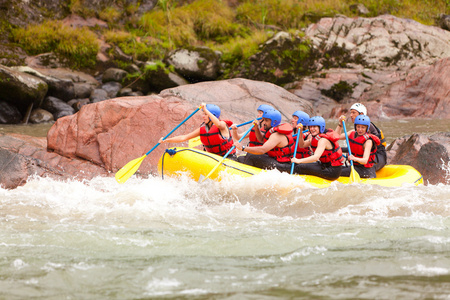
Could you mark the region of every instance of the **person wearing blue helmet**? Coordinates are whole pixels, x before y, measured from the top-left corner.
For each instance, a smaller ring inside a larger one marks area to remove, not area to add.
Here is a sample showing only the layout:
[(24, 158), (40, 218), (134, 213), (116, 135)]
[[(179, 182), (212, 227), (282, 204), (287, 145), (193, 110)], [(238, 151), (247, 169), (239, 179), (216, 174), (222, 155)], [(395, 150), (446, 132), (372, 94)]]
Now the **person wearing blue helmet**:
[[(161, 138), (158, 142), (162, 143), (167, 142), (174, 143), (183, 142), (199, 136), (205, 150), (208, 152), (223, 156), (233, 147), (233, 141), (229, 127), (234, 123), (228, 120), (220, 120), (221, 109), (217, 105), (211, 104), (206, 104), (202, 103), (201, 108), (203, 111), (203, 122), (199, 128), (187, 134), (173, 137), (165, 139)], [(233, 151), (226, 157), (232, 159), (236, 159), (236, 151), (234, 148)]]
[[(294, 134), (296, 134), (296, 136), (294, 136), (294, 141), (295, 143), (298, 136), (298, 134), (302, 134), (304, 140), (307, 140), (310, 134), (309, 131), (303, 133), (303, 128), (307, 128), (309, 121), (310, 118), (308, 114), (302, 111), (295, 111), (292, 116), (291, 123), (294, 129)], [(312, 155), (311, 149), (308, 147), (303, 147), (297, 146), (296, 158), (301, 158), (308, 157)]]
[(343, 161), (342, 151), (338, 143), (339, 135), (333, 129), (326, 129), (326, 124), (324, 118), (323, 117), (317, 116), (310, 118), (308, 125), (310, 135), (307, 140), (304, 140), (302, 135), (299, 136), (299, 147), (310, 147), (314, 153), (311, 156), (303, 158), (292, 158), (291, 161), (296, 164), (293, 171), (297, 174), (310, 175), (317, 176), (329, 180), (336, 180), (340, 176), (342, 169)]
[[(355, 130), (348, 133), (349, 145), (352, 155), (349, 155), (348, 159), (352, 161), (355, 170), (361, 178), (376, 178), (376, 171), (374, 165), (376, 156), (375, 155), (377, 151), (377, 147), (380, 143), (380, 139), (376, 136), (368, 132), (371, 122), (369, 117), (365, 115), (358, 115), (355, 119), (354, 123), (355, 125)], [(349, 177), (351, 173), (351, 166), (344, 166), (342, 170), (341, 176)]]
[[(262, 146), (263, 142), (263, 137), (266, 131), (264, 129), (262, 116), (265, 111), (275, 109), (271, 106), (266, 104), (261, 104), (257, 109), (257, 118), (261, 118), (260, 122), (256, 120), (253, 122), (253, 126), (248, 136), (248, 147)], [(242, 136), (243, 133), (238, 133), (236, 124), (231, 126), (232, 132), (232, 136), (234, 141), (238, 141)], [(237, 161), (243, 163), (245, 160), (245, 156), (240, 155), (242, 156), (238, 156)]]
[[(380, 143), (377, 147), (377, 151), (375, 155), (375, 170), (377, 171), (386, 165), (387, 161), (387, 156), (386, 149), (387, 145), (383, 131), (376, 126), (372, 121), (369, 128), (369, 133), (374, 135), (380, 139)], [(350, 108), (350, 117), (353, 123), (355, 122), (357, 116), (363, 115), (367, 115), (367, 108), (361, 103), (354, 103)], [(345, 139), (345, 134), (341, 133), (342, 129), (342, 124), (346, 119), (345, 115), (340, 115), (339, 122), (336, 131), (341, 135), (341, 139)]]
[(272, 109), (264, 112), (262, 116), (263, 120), (263, 124), (266, 131), (263, 140), (262, 146), (246, 147), (237, 142), (235, 142), (236, 147), (247, 154), (243, 163), (260, 168), (267, 169), (273, 169), (275, 168), (281, 171), (285, 171), (289, 169), (290, 162), (290, 158), (293, 154), (294, 142), (292, 135), (293, 128), (289, 123), (281, 123), (282, 116), (279, 111)]

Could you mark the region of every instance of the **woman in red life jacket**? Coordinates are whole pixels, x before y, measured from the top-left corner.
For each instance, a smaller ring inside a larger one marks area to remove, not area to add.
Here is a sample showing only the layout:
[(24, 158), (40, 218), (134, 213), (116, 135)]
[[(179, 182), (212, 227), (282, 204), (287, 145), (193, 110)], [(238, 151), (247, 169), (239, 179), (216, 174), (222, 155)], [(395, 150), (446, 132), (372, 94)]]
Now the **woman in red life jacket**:
[[(311, 117), (308, 124), (310, 133), (310, 137), (305, 141), (302, 136), (300, 136), (299, 147), (311, 147), (314, 155), (304, 158), (292, 158), (291, 161), (297, 164), (294, 169), (294, 173), (299, 174), (317, 176), (329, 180), (335, 180), (340, 176), (342, 169), (343, 161), (342, 151), (338, 143), (339, 136), (333, 129), (325, 129), (325, 121), (321, 116)], [(303, 127), (299, 124), (299, 130), (302, 130)]]
[[(263, 125), (263, 121), (262, 117), (264, 112), (268, 110), (275, 110), (272, 106), (265, 104), (261, 104), (257, 109), (257, 118), (261, 118), (260, 122), (256, 121), (253, 122), (253, 127), (248, 136), (249, 141), (247, 146), (250, 147), (261, 146), (263, 143), (263, 139), (266, 132)], [(233, 124), (231, 127), (232, 131), (232, 136), (234, 141), (238, 141), (242, 137), (243, 133), (238, 133), (236, 125)], [(245, 154), (243, 157), (242, 155), (237, 158), (237, 162), (238, 161), (242, 163), (245, 161)]]
[[(219, 119), (221, 111), (219, 107), (213, 104), (203, 104), (200, 106), (203, 111), (203, 122), (199, 128), (187, 134), (173, 137), (165, 139), (161, 138), (158, 142), (163, 143), (167, 142), (172, 143), (177, 143), (186, 141), (199, 136), (205, 151), (219, 155), (224, 156), (233, 145), (233, 140), (229, 128), (233, 123), (228, 120), (221, 120)], [(226, 157), (232, 159), (236, 159), (236, 151), (235, 149)]]
[[(368, 132), (373, 135), (377, 136), (381, 143), (377, 147), (377, 151), (375, 155), (375, 170), (377, 171), (386, 165), (387, 161), (387, 155), (386, 150), (387, 144), (384, 135), (383, 131), (376, 126), (372, 121)], [(362, 115), (367, 115), (367, 108), (363, 104), (359, 103), (354, 103), (350, 108), (350, 117), (353, 123), (354, 123), (357, 116)], [(345, 116), (340, 116), (338, 125), (335, 131), (342, 135), (341, 136), (341, 139), (345, 139), (345, 134), (343, 133), (341, 134), (342, 126), (342, 122), (345, 121)], [(344, 149), (343, 150), (344, 152), (348, 152)]]
[[(369, 117), (365, 115), (360, 115), (356, 117), (354, 122), (355, 126), (355, 130), (348, 133), (349, 144), (352, 155), (350, 155), (348, 159), (353, 161), (354, 168), (361, 178), (376, 178), (376, 173), (374, 165), (377, 147), (380, 143), (379, 138), (368, 131), (371, 123)], [(349, 177), (351, 172), (351, 166), (344, 166), (342, 170), (341, 176)]]
[(292, 135), (293, 127), (287, 123), (281, 124), (281, 113), (276, 110), (268, 110), (263, 113), (263, 123), (266, 130), (263, 140), (263, 146), (247, 147), (243, 146), (238, 142), (234, 142), (237, 148), (242, 151), (247, 152), (246, 158), (244, 162), (246, 164), (265, 169), (273, 169), (275, 168), (281, 171), (286, 171), (290, 169), (290, 158), (293, 154), (293, 147), (294, 143)]
[[(303, 130), (298, 130), (297, 126), (302, 123), (302, 127), (307, 127), (310, 118), (308, 114), (302, 111), (295, 111), (292, 116), (293, 117), (291, 120), (291, 124), (294, 128), (294, 134), (298, 133), (303, 134), (303, 139), (307, 140), (310, 134), (309, 131), (304, 133), (301, 131)], [(312, 155), (312, 150), (308, 147), (302, 147), (298, 146), (297, 149), (296, 158), (303, 158), (308, 157)], [(294, 146), (296, 142), (297, 136), (294, 136)]]

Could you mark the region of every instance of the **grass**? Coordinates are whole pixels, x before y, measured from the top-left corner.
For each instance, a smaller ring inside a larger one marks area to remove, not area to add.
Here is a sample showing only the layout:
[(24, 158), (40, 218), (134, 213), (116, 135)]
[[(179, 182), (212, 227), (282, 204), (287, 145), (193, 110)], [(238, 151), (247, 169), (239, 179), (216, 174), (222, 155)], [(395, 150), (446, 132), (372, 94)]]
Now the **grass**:
[(14, 42), (18, 43), (27, 53), (34, 55), (49, 52), (53, 52), (66, 60), (73, 68), (87, 68), (95, 66), (96, 58), (99, 48), (97, 37), (93, 32), (86, 28), (82, 28), (78, 29), (63, 25), (60, 21), (45, 21), (44, 23), (36, 25), (31, 25), (25, 28), (12, 29), (12, 34)]

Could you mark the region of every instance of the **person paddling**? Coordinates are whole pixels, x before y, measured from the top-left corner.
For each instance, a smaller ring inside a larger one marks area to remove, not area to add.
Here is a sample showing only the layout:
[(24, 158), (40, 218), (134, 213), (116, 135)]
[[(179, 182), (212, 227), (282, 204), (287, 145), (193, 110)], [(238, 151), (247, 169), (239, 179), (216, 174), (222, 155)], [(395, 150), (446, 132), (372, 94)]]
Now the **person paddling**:
[(263, 113), (263, 122), (266, 132), (263, 139), (263, 146), (245, 147), (240, 142), (235, 142), (236, 147), (240, 150), (248, 153), (243, 163), (249, 165), (264, 169), (273, 169), (275, 168), (281, 171), (288, 171), (290, 167), (290, 158), (293, 154), (294, 141), (292, 135), (293, 129), (291, 125), (287, 123), (281, 124), (282, 115), (278, 110), (271, 109), (273, 110), (268, 110)]
[[(264, 129), (263, 121), (262, 117), (265, 111), (270, 110), (275, 110), (272, 106), (265, 104), (261, 104), (257, 109), (257, 118), (262, 120), (258, 121), (255, 120), (253, 123), (253, 126), (248, 136), (249, 141), (247, 146), (250, 147), (260, 146), (263, 145), (263, 138), (266, 132), (265, 127)], [(237, 133), (237, 127), (234, 123), (231, 127), (232, 131), (232, 136), (235, 142), (242, 138), (243, 133)], [(239, 156), (236, 160), (242, 163), (245, 161), (245, 155), (243, 156)]]
[[(299, 136), (299, 147), (312, 147), (313, 155), (303, 158), (292, 158), (290, 161), (297, 164), (294, 169), (294, 174), (313, 175), (329, 180), (336, 180), (341, 174), (343, 162), (342, 150), (338, 144), (339, 134), (331, 129), (326, 129), (326, 124), (324, 119), (318, 115), (314, 117), (310, 118), (308, 125), (310, 135), (306, 141), (304, 140), (302, 135)], [(301, 122), (298, 126), (299, 132), (304, 128)]]
[[(307, 140), (310, 136), (310, 132), (308, 131), (304, 133), (303, 132), (302, 130), (298, 130), (298, 125), (301, 124), (303, 128), (307, 127), (309, 122), (310, 118), (308, 114), (302, 111), (295, 111), (292, 116), (291, 123), (291, 124), (294, 128), (294, 132), (297, 136), (294, 137), (294, 141), (295, 143), (298, 137), (298, 134), (303, 135), (303, 140)], [(297, 146), (296, 158), (301, 158), (308, 157), (312, 155), (312, 150), (308, 147), (303, 147)]]
[[(229, 128), (234, 123), (229, 120), (220, 120), (221, 109), (217, 105), (211, 104), (206, 104), (202, 103), (201, 108), (203, 111), (203, 122), (199, 128), (187, 134), (164, 139), (160, 138), (159, 143), (177, 143), (186, 141), (199, 136), (205, 151), (223, 156), (233, 147), (233, 140)], [(234, 149), (228, 156), (227, 158), (236, 159), (236, 150)]]
[[(377, 147), (380, 143), (379, 138), (368, 131), (371, 123), (369, 117), (365, 115), (360, 115), (355, 118), (355, 130), (350, 131), (348, 134), (349, 146), (352, 154), (347, 158), (353, 161), (354, 168), (361, 178), (376, 178), (376, 173), (374, 165), (375, 161), (375, 155), (377, 151)], [(344, 166), (342, 170), (341, 176), (349, 177), (351, 172), (351, 166)]]
[[(376, 126), (373, 122), (371, 122), (368, 133), (375, 135), (380, 140), (380, 144), (377, 146), (377, 150), (375, 156), (375, 170), (377, 171), (384, 167), (387, 162), (387, 158), (386, 147), (387, 145), (383, 131)], [(357, 116), (362, 115), (367, 115), (367, 108), (363, 104), (359, 103), (354, 103), (350, 108), (350, 117), (353, 123), (354, 123)], [(345, 134), (343, 133), (341, 134), (342, 128), (342, 122), (345, 121), (345, 116), (341, 115), (339, 119), (339, 122), (336, 130), (341, 136), (340, 139), (345, 139)]]

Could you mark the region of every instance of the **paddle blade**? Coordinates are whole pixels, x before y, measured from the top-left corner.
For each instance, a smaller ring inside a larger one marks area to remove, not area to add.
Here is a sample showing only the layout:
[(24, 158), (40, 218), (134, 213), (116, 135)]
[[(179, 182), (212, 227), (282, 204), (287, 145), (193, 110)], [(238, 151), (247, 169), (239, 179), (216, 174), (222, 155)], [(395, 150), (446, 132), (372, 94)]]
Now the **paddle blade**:
[(361, 179), (359, 175), (356, 171), (353, 166), (351, 166), (350, 181), (351, 182), (356, 183), (360, 183)]
[(139, 168), (142, 162), (145, 158), (148, 155), (144, 155), (141, 157), (133, 160), (128, 163), (118, 171), (115, 175), (116, 181), (119, 183), (125, 183)]
[(192, 148), (198, 146), (202, 144), (199, 136), (194, 138), (193, 138), (189, 140), (188, 145), (189, 148)]
[(209, 173), (208, 173), (206, 177), (205, 176), (201, 182), (202, 183), (207, 179), (209, 178), (211, 174), (213, 174), (216, 169), (222, 164), (225, 158), (224, 158), (217, 164), (216, 165)]

